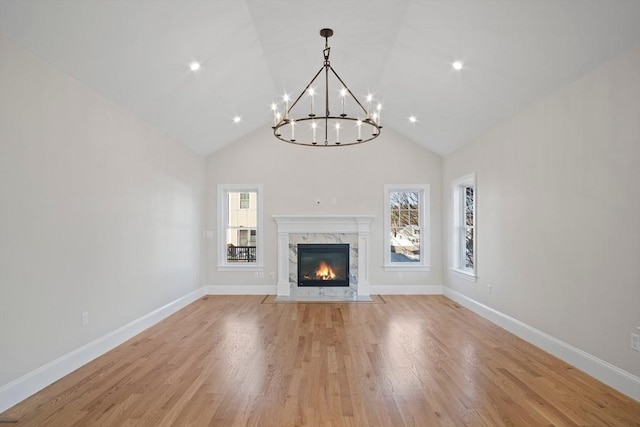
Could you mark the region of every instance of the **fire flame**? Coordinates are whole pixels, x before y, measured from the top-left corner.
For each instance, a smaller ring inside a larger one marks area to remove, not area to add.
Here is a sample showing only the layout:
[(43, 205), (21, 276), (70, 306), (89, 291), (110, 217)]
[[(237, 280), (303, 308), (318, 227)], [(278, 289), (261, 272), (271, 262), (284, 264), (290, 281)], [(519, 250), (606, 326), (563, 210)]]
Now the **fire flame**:
[(323, 261), (322, 260), (318, 268), (315, 273), (316, 277), (320, 279), (321, 280), (332, 280), (336, 278), (336, 275), (334, 271)]

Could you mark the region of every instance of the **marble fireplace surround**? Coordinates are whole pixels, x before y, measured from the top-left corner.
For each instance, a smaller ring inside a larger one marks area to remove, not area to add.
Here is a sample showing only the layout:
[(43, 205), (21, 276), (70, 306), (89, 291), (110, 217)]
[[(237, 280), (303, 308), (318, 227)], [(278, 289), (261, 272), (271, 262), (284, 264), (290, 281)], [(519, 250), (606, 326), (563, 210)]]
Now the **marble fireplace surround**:
[(357, 268), (358, 276), (355, 300), (370, 300), (369, 265), (369, 235), (370, 223), (375, 216), (369, 215), (274, 215), (273, 218), (277, 224), (278, 236), (277, 252), (278, 268), (277, 297), (284, 299), (291, 297), (289, 250), (291, 234), (355, 234), (357, 238)]

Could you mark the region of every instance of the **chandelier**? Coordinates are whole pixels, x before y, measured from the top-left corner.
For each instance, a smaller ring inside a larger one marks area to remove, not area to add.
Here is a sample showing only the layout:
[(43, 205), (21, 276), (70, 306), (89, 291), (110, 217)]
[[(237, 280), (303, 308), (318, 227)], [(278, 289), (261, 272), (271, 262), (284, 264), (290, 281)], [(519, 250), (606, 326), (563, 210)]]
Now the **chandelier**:
[[(381, 103), (373, 108), (373, 98), (371, 94), (366, 97), (366, 108), (360, 102), (335, 71), (329, 61), (330, 49), (327, 39), (333, 35), (333, 29), (325, 28), (320, 31), (320, 35), (325, 38), (325, 47), (323, 51), (324, 60), (323, 65), (297, 98), (290, 104), (291, 98), (285, 94), (283, 98), (284, 104), (284, 109), (281, 113), (276, 104), (272, 103), (274, 136), (283, 141), (294, 144), (307, 146), (332, 147), (360, 144), (377, 138), (380, 134)], [(324, 69), (324, 76), (324, 90), (317, 90), (314, 84)], [(339, 82), (341, 86), (340, 90), (330, 91), (330, 76), (334, 82)], [(316, 107), (316, 97), (319, 101)], [(307, 99), (303, 101), (305, 94)]]

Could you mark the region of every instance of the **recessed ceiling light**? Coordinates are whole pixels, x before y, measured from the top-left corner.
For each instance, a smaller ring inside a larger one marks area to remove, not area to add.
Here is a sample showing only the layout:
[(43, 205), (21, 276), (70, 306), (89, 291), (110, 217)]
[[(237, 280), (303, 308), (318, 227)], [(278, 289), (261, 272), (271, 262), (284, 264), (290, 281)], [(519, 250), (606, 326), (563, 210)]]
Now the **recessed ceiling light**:
[(200, 69), (201, 65), (199, 62), (194, 62), (196, 61), (192, 62), (189, 65), (190, 70), (196, 72), (194, 71), (198, 71)]
[(239, 116), (235, 116), (233, 119), (233, 123), (236, 124), (240, 122), (241, 121), (241, 117)]
[(417, 121), (417, 118), (416, 117), (412, 115), (412, 116), (409, 117), (409, 122), (414, 123), (418, 122)]
[(452, 63), (452, 67), (456, 70), (461, 70), (463, 68), (464, 64), (462, 61), (455, 61)]

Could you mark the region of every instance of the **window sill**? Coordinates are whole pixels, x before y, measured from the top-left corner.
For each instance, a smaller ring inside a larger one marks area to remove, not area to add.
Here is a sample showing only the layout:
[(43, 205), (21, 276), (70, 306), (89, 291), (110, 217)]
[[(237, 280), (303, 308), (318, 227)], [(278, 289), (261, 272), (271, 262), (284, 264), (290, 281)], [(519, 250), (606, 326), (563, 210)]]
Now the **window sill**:
[(217, 268), (218, 271), (263, 271), (264, 267), (263, 265), (252, 264), (236, 265), (231, 265), (225, 264), (227, 265), (218, 265)]
[(451, 268), (451, 272), (453, 276), (463, 279), (467, 281), (475, 283), (477, 279), (476, 275), (467, 271), (462, 270), (454, 268)]
[(406, 263), (408, 264), (385, 264), (383, 267), (384, 271), (398, 272), (399, 271), (411, 271), (422, 272), (431, 270), (431, 265), (425, 265)]

